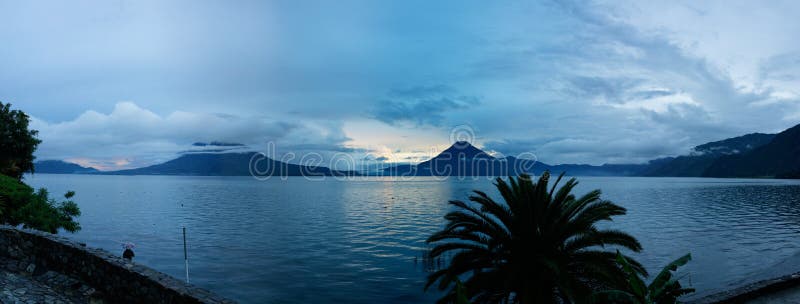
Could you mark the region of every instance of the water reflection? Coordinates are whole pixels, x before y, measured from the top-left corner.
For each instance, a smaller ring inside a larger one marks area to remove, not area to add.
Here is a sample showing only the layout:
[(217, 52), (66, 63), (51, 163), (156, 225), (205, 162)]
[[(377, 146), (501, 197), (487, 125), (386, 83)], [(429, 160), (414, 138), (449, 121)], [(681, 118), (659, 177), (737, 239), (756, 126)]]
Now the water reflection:
[[(92, 176), (38, 174), (26, 180), (34, 186), (47, 186), (54, 194), (74, 189), (83, 214), (80, 220), (84, 230), (71, 236), (93, 246), (119, 253), (119, 242), (130, 241), (136, 243), (136, 260), (179, 278), (184, 277), (181, 227), (187, 226), (192, 282), (243, 302), (305, 303), (310, 302), (388, 303), (431, 302), (438, 295), (422, 291), (425, 274), (415, 262), (426, 247), (423, 239), (441, 227), (449, 199), (465, 199), (474, 188), (496, 196), (490, 180), (419, 178), (313, 182), (298, 178), (257, 181), (247, 177)], [(772, 276), (800, 270), (800, 185), (796, 181), (663, 178), (582, 178), (577, 194), (600, 187), (605, 197), (629, 209), (628, 215), (616, 218), (613, 225), (638, 237), (645, 248), (638, 258), (652, 271), (686, 252), (691, 252), (695, 260), (680, 270), (702, 294), (740, 284), (747, 279)]]

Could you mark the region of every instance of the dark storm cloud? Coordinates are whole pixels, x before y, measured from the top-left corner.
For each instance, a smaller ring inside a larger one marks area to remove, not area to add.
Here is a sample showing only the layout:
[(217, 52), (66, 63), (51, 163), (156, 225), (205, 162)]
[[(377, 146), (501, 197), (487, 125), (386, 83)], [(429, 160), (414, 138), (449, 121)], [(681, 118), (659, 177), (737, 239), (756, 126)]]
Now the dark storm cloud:
[(606, 78), (600, 77), (575, 76), (569, 79), (569, 91), (566, 93), (585, 98), (604, 98), (607, 102), (614, 103), (625, 103), (629, 101), (635, 101), (646, 100), (674, 95), (676, 93), (668, 89), (660, 88), (648, 88), (646, 79), (637, 78), (615, 77)]
[(442, 97), (438, 98), (407, 100), (385, 100), (374, 110), (371, 113), (375, 119), (391, 124), (407, 122), (420, 126), (425, 125), (442, 126), (446, 115), (460, 110), (467, 109), (478, 104), (477, 98), (468, 97), (462, 97), (452, 98)]
[(368, 114), (375, 119), (390, 124), (398, 124), (407, 123), (418, 126), (428, 125), (433, 126), (441, 126), (449, 114), (456, 114), (460, 110), (465, 110), (480, 105), (480, 98), (476, 96), (461, 95), (454, 87), (439, 85), (425, 85), (391, 90), (386, 98), (382, 100)]

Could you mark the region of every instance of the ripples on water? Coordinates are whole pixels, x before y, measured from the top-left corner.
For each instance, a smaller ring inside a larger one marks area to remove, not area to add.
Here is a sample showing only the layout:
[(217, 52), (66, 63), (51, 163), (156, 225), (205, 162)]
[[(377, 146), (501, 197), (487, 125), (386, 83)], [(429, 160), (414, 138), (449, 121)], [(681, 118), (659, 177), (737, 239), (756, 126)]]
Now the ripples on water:
[[(38, 174), (25, 180), (33, 186), (49, 188), (54, 195), (73, 189), (83, 213), (80, 220), (84, 230), (69, 236), (94, 246), (121, 253), (120, 242), (129, 241), (136, 243), (136, 261), (180, 278), (184, 277), (181, 227), (187, 226), (190, 258), (190, 282), (246, 303), (311, 303), (334, 302), (363, 303), (410, 303), (431, 302), (439, 296), (434, 292), (422, 292), (425, 274), (420, 257), (425, 247), (424, 239), (443, 225), (442, 215), (448, 210), (447, 199), (465, 199), (472, 189), (484, 190), (498, 198), (489, 180), (482, 178), (475, 180), (416, 178), (401, 181), (376, 178), (353, 181), (309, 181), (302, 178), (276, 179), (258, 181), (247, 177), (96, 176)], [(604, 197), (629, 209), (628, 215), (619, 217), (610, 225), (631, 233), (641, 241), (645, 251), (637, 257), (653, 273), (668, 262), (689, 251), (695, 258), (681, 273), (702, 295), (741, 284), (748, 280), (800, 271), (800, 209), (800, 183), (794, 181), (668, 178), (610, 178), (581, 177), (578, 194), (597, 188), (603, 189)]]

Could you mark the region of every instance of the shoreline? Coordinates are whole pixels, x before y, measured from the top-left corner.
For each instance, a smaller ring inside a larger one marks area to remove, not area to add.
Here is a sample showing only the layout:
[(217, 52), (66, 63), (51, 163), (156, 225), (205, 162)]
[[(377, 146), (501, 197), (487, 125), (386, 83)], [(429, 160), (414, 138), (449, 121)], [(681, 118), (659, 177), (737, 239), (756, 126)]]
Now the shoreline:
[(800, 287), (800, 271), (795, 273), (774, 278), (758, 281), (725, 291), (716, 293), (693, 300), (688, 301), (685, 303), (700, 304), (725, 303), (742, 303), (762, 297), (771, 295), (775, 295), (780, 292), (785, 291), (794, 287)]

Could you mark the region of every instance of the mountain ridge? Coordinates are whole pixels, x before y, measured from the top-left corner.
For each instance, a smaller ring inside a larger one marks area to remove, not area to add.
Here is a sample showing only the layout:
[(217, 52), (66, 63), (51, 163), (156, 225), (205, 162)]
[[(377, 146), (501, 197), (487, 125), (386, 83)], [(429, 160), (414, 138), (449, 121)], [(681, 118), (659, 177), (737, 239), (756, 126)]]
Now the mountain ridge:
[(776, 134), (751, 133), (745, 135), (712, 142), (696, 146), (692, 150), (689, 155), (683, 155), (675, 157), (658, 165), (654, 165), (647, 168), (640, 175), (657, 177), (661, 176), (684, 177), (699, 177), (703, 176), (708, 168), (719, 158), (724, 156), (741, 154), (749, 152), (772, 141)]
[[(464, 141), (456, 142), (432, 158), (417, 164), (404, 164), (390, 165), (376, 172), (339, 171), (324, 167), (289, 164), (274, 160), (255, 152), (239, 152), (211, 153), (207, 152), (185, 153), (177, 158), (160, 164), (139, 168), (114, 171), (101, 171), (62, 161), (42, 161), (36, 163), (36, 173), (131, 175), (184, 175), (239, 176), (251, 175), (251, 169), (257, 172), (265, 172), (281, 176), (344, 176), (367, 175), (390, 176), (507, 176), (529, 173), (537, 174), (546, 170), (557, 173), (564, 172), (571, 175), (600, 176), (705, 177), (761, 177), (800, 178), (800, 124), (776, 134), (752, 133), (695, 146), (688, 155), (655, 159), (643, 164), (605, 164), (601, 165), (569, 164), (550, 165), (536, 160), (516, 158), (512, 156), (498, 158)], [(254, 157), (260, 158), (255, 167), (249, 168)]]
[(779, 133), (768, 143), (743, 154), (723, 156), (715, 160), (703, 174), (704, 177), (762, 177), (785, 178), (800, 178), (800, 124)]
[(190, 153), (184, 154), (177, 158), (163, 163), (141, 168), (113, 171), (100, 172), (96, 174), (115, 175), (176, 175), (199, 176), (323, 176), (347, 176), (360, 175), (356, 172), (334, 170), (324, 167), (306, 166), (282, 162), (266, 157), (263, 153), (253, 152), (232, 152), (230, 153)]
[(81, 174), (101, 172), (95, 168), (90, 167), (86, 167), (73, 163), (60, 160), (43, 160), (34, 162), (34, 173), (59, 174)]

